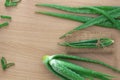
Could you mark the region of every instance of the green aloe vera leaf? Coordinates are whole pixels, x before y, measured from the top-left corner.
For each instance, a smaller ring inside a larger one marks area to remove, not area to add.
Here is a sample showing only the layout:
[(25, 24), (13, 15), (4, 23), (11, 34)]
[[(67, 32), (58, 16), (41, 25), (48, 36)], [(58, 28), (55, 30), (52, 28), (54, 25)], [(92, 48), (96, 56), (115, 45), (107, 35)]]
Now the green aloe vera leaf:
[[(43, 14), (56, 17), (68, 19), (76, 21), (85, 23), (86, 22), (91, 20), (95, 17), (81, 16), (70, 14), (65, 14), (52, 12), (48, 12), (36, 11), (36, 13)], [(114, 26), (111, 22), (107, 21), (105, 21), (100, 23), (94, 24), (101, 27), (112, 28), (119, 29), (120, 31), (120, 26), (119, 27), (115, 25)], [(119, 24), (120, 25), (120, 20), (116, 20), (116, 24)]]
[(106, 11), (109, 10), (109, 11), (117, 8), (120, 8), (120, 6), (93, 6), (98, 8)]
[[(46, 7), (53, 8), (65, 11), (69, 12), (78, 13), (92, 14), (101, 14), (99, 12), (94, 10), (81, 8), (85, 6), (79, 7), (72, 7), (59, 5), (53, 4), (36, 4), (36, 6), (42, 6)], [(120, 7), (118, 6), (96, 6), (94, 7), (107, 11), (109, 11)], [(89, 5), (88, 7), (90, 7)]]
[(76, 56), (68, 55), (60, 54), (55, 55), (51, 56), (51, 59), (64, 59), (73, 60), (86, 62), (91, 63), (98, 64), (105, 67), (110, 69), (116, 72), (120, 73), (120, 69), (118, 69), (112, 66), (101, 61), (88, 58), (84, 58)]
[(85, 40), (81, 40), (74, 42), (69, 42), (72, 44), (76, 44), (80, 42), (81, 43), (97, 43), (98, 41), (98, 39), (87, 39)]
[[(84, 29), (91, 26), (104, 21), (107, 20), (103, 15), (101, 16), (100, 16), (89, 21), (84, 24), (81, 25), (66, 33), (62, 36), (59, 38), (63, 38), (70, 34), (71, 34), (76, 31), (83, 29)], [(119, 16), (120, 16), (120, 12), (119, 14), (120, 10), (120, 8), (116, 8), (118, 9), (113, 10), (107, 13), (111, 14), (111, 16), (115, 18)], [(117, 25), (117, 24), (116, 23), (116, 25)], [(118, 26), (119, 26), (119, 25), (118, 24)]]
[(112, 77), (113, 79), (113, 76), (99, 72), (89, 69), (85, 68), (82, 67), (69, 62), (64, 61), (60, 60), (56, 61), (60, 64), (65, 66), (73, 71), (74, 71), (79, 74), (84, 74), (88, 76), (90, 76), (104, 80), (111, 80)]
[[(106, 65), (108, 65), (104, 63), (104, 65), (103, 64), (103, 62), (90, 59), (86, 58), (81, 58), (76, 56), (68, 55), (59, 54), (57, 55), (49, 56), (45, 56), (43, 60), (44, 63), (48, 69), (63, 80), (85, 80), (87, 79), (94, 80), (94, 78), (96, 78), (102, 80), (112, 80), (112, 78), (116, 78), (115, 77), (108, 74), (103, 73), (99, 72), (86, 68), (84, 68), (82, 67), (67, 61), (65, 60), (72, 60), (83, 61), (92, 63), (101, 64), (101, 62), (104, 67)], [(110, 66), (109, 64), (108, 66)]]
[(115, 25), (116, 21), (113, 17), (110, 16), (112, 15), (110, 15), (105, 11), (96, 7), (90, 6), (88, 7), (83, 7), (81, 8), (85, 8), (89, 9), (94, 10), (105, 16), (107, 19), (108, 17), (108, 21), (109, 20), (113, 23), (114, 23)]
[(88, 43), (76, 44), (63, 43), (62, 43), (58, 45), (69, 47), (76, 48), (99, 48), (99, 45), (98, 47), (96, 43)]
[[(115, 41), (109, 38), (101, 38), (99, 39), (91, 39), (78, 41), (74, 42), (76, 41), (72, 42), (67, 42), (59, 43), (59, 45), (68, 47), (79, 48), (102, 48), (107, 47), (113, 44), (114, 42)], [(92, 42), (92, 40), (93, 40), (93, 41)]]
[(85, 80), (84, 77), (83, 77), (71, 70), (67, 68), (63, 65), (61, 63), (57, 63), (59, 62), (55, 60), (57, 59), (52, 59), (50, 62), (50, 64), (55, 71), (67, 78), (71, 80)]
[(100, 48), (97, 46), (92, 45), (90, 46), (86, 46), (88, 47), (84, 46), (81, 46), (69, 45), (69, 47), (76, 48)]
[(66, 78), (65, 77), (55, 71), (51, 66), (49, 62), (51, 61), (50, 56), (44, 56), (43, 58), (43, 62), (48, 70), (54, 74), (58, 77), (62, 79), (63, 80), (70, 80)]
[(78, 46), (87, 46), (85, 47), (90, 46), (96, 46), (97, 43), (81, 43), (77, 42), (79, 43), (74, 43), (74, 44), (70, 42), (64, 42), (58, 45), (64, 46), (68, 46), (70, 45), (73, 46), (71, 45)]

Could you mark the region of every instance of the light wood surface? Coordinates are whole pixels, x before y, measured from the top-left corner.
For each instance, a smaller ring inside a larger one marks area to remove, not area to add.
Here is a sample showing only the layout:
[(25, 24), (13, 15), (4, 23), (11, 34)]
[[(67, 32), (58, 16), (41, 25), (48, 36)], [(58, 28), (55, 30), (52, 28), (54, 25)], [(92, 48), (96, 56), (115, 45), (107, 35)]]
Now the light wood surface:
[[(42, 56), (45, 55), (51, 55), (60, 53), (64, 53), (66, 52), (65, 48), (57, 45), (57, 43), (63, 41), (58, 38), (64, 33), (81, 24), (81, 23), (73, 21), (61, 19), (44, 15), (35, 14), (34, 12), (37, 10), (45, 11), (49, 11), (62, 12), (57, 10), (48, 8), (40, 7), (36, 7), (35, 4), (38, 3), (48, 3), (64, 5), (73, 6), (78, 6), (99, 5), (114, 5), (119, 6), (120, 4), (120, 0), (23, 0), (19, 3), (17, 7), (8, 8), (4, 7), (4, 1), (6, 0), (0, 0), (0, 14), (9, 15), (13, 18), (9, 26), (4, 28), (0, 29), (0, 57), (4, 56), (7, 60), (11, 62), (15, 62), (17, 64), (13, 67), (12, 67), (5, 71), (2, 70), (0, 65), (0, 80), (61, 80), (58, 78), (46, 69), (42, 62)], [(98, 59), (110, 64), (118, 68), (120, 68), (120, 49), (119, 51), (120, 43), (120, 35), (119, 31), (111, 29), (101, 28), (95, 26), (84, 30), (90, 30), (98, 32), (102, 31), (103, 33), (105, 32), (109, 32), (113, 39), (115, 39), (115, 43), (112, 52), (108, 53), (99, 53), (101, 52), (95, 53), (74, 53), (71, 55), (78, 55), (82, 57), (89, 57), (94, 59)], [(119, 75), (120, 74), (115, 73), (112, 71), (103, 67), (97, 65), (82, 63), (79, 62), (80, 65), (99, 71), (112, 74), (119, 77), (113, 80), (120, 80)]]

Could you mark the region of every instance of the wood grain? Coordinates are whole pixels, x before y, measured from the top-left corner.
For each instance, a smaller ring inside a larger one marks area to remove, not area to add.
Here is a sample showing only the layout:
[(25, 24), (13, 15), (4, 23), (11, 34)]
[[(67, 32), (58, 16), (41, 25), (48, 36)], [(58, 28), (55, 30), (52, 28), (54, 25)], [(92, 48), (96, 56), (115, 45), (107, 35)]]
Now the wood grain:
[[(8, 61), (17, 63), (16, 64), (16, 65), (5, 71), (2, 70), (0, 65), (0, 80), (49, 80), (59, 80), (59, 79), (48, 71), (44, 66), (42, 62), (42, 56), (45, 55), (51, 55), (59, 53), (63, 53), (66, 51), (64, 47), (61, 47), (56, 44), (61, 41), (59, 38), (62, 34), (81, 24), (81, 23), (73, 21), (61, 19), (44, 15), (40, 15), (36, 14), (35, 13), (36, 10), (61, 12), (63, 11), (60, 11), (48, 8), (38, 7), (35, 6), (36, 3), (50, 3), (63, 5), (74, 6), (79, 6), (98, 5), (114, 5), (119, 6), (120, 0), (22, 0), (22, 1), (18, 6), (9, 8), (4, 7), (4, 1), (6, 0), (0, 0), (0, 14), (9, 15), (13, 17), (12, 21), (10, 21), (10, 25), (7, 27), (0, 29), (0, 57), (5, 56)], [(100, 28), (96, 28), (95, 25), (92, 30), (100, 29), (104, 32), (105, 31), (111, 32), (112, 35), (115, 40), (116, 41), (115, 46), (113, 53), (106, 54), (98, 53), (92, 54), (94, 53), (88, 53), (84, 54), (84, 53), (79, 54), (75, 54), (73, 55), (78, 55), (84, 57), (89, 57), (95, 59), (99, 59), (112, 65), (118, 68), (120, 68), (120, 53), (119, 55), (120, 49), (119, 51), (120, 43), (120, 35), (119, 31), (111, 29)], [(82, 63), (81, 61), (80, 65), (99, 71), (109, 73), (117, 76), (120, 75), (111, 71), (110, 70), (97, 65)], [(120, 78), (118, 77), (117, 78), (113, 80), (119, 80)]]

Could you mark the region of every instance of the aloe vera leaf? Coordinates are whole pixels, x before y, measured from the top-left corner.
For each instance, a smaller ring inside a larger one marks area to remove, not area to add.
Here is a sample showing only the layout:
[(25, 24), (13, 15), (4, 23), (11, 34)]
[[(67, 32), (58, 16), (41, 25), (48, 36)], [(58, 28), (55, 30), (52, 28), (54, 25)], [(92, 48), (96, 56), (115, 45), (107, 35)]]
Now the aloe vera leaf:
[(109, 41), (109, 42), (114, 43), (114, 40), (110, 38), (97, 38), (93, 39), (90, 39), (82, 40), (71, 42), (68, 43), (72, 44), (85, 43), (98, 43), (96, 42), (101, 41), (101, 43)]
[[(42, 6), (46, 7), (53, 8), (65, 11), (69, 12), (80, 13), (93, 13), (92, 10), (87, 9), (85, 10), (86, 9), (80, 10), (78, 9), (80, 8), (71, 7), (58, 5), (52, 4), (36, 4), (36, 6)], [(94, 13), (95, 13), (95, 12), (94, 11)]]
[[(102, 48), (106, 47), (102, 45), (103, 46), (97, 46), (97, 44), (93, 44), (88, 46), (84, 45), (74, 45), (68, 44), (70, 45), (63, 45), (67, 47), (78, 48)], [(63, 46), (62, 44), (61, 46)]]
[[(81, 7), (71, 7), (59, 5), (53, 4), (36, 4), (36, 6), (42, 6), (46, 7), (53, 8), (65, 11), (69, 12), (78, 13), (92, 14), (101, 14), (97, 11), (91, 10), (89, 9), (85, 9)], [(96, 6), (94, 7), (107, 11), (109, 11), (120, 7), (118, 6)], [(83, 7), (84, 7), (84, 6), (83, 5)], [(88, 7), (89, 7), (89, 6), (88, 5)]]
[[(38, 11), (35, 13), (43, 14), (56, 17), (68, 19), (80, 22), (85, 22), (89, 21), (93, 19), (93, 17), (84, 16), (80, 16), (71, 14), (65, 14), (52, 12), (44, 12)], [(119, 27), (117, 27), (110, 22), (108, 21), (104, 21), (106, 22), (103, 22), (95, 24), (96, 25), (101, 27), (110, 28), (120, 29)], [(116, 20), (116, 23), (120, 25), (120, 20)]]
[[(101, 39), (96, 39), (84, 40), (78, 41), (74, 42), (76, 41), (72, 42), (67, 42), (59, 43), (59, 45), (68, 47), (77, 48), (102, 48), (107, 47), (113, 44), (114, 42), (115, 41), (109, 38), (99, 38)], [(92, 42), (92, 40), (93, 40), (93, 41)]]
[[(106, 11), (109, 10), (109, 11), (117, 8), (120, 8), (120, 6), (93, 6), (98, 8)], [(88, 5), (88, 7), (89, 7), (89, 6)]]
[(97, 43), (98, 41), (97, 37), (96, 39), (90, 39), (82, 40), (71, 42), (69, 43), (73, 44), (76, 44), (80, 42), (81, 43)]
[(67, 59), (74, 60), (87, 62), (101, 65), (112, 70), (117, 72), (120, 73), (120, 69), (118, 69), (112, 66), (105, 63), (101, 61), (92, 59), (79, 57), (70, 55), (59, 54), (51, 56), (51, 59)]
[[(100, 16), (89, 21), (84, 24), (81, 25), (66, 33), (62, 36), (59, 38), (63, 38), (70, 34), (71, 34), (76, 31), (83, 29), (96, 24), (104, 21), (108, 19), (104, 18), (103, 14), (102, 16)], [(116, 8), (118, 9), (113, 10), (107, 13), (111, 14), (111, 16), (115, 18), (119, 16), (120, 16), (120, 15), (119, 11), (120, 13), (120, 8)], [(119, 26), (119, 25), (118, 24), (118, 26)]]
[(90, 46), (86, 46), (88, 47), (84, 46), (78, 46), (74, 45), (70, 45), (67, 47), (78, 48), (100, 48), (97, 46), (92, 45)]
[(62, 79), (63, 80), (70, 80), (66, 78), (65, 77), (58, 73), (53, 69), (49, 63), (51, 61), (50, 56), (44, 56), (43, 58), (43, 62), (48, 70), (54, 74), (58, 77)]
[(36, 11), (36, 13), (43, 14), (51, 16), (53, 16), (61, 18), (69, 19), (81, 22), (85, 22), (93, 18), (94, 17), (81, 16), (79, 16), (71, 14), (65, 14), (53, 12), (46, 12), (40, 11)]
[(116, 23), (114, 18), (112, 17), (110, 17), (112, 16), (108, 14), (107, 11), (105, 11), (96, 7), (90, 6), (88, 7), (81, 7), (84, 8), (91, 9), (97, 11), (101, 14), (105, 16), (107, 19), (108, 17), (108, 21), (109, 20), (113, 23), (115, 24)]
[[(94, 44), (95, 43), (96, 44), (98, 42), (98, 40), (100, 40), (100, 39), (86, 39), (86, 40), (72, 41), (72, 42), (63, 42), (63, 46), (65, 44), (66, 46), (67, 44), (71, 44), (71, 45), (74, 44), (77, 45), (78, 44), (79, 45), (79, 44), (83, 44), (83, 45), (88, 43), (93, 43)], [(101, 38), (102, 39), (102, 38)], [(60, 44), (61, 44), (61, 43)]]
[(70, 69), (77, 72), (78, 73), (84, 74), (88, 76), (90, 76), (101, 79), (106, 80), (111, 80), (109, 79), (113, 78), (113, 76), (99, 72), (89, 69), (85, 68), (82, 67), (69, 62), (59, 60), (59, 64), (60, 63)]
[(77, 48), (99, 48), (99, 45), (98, 47), (96, 43), (84, 43), (78, 44), (80, 43), (76, 44), (71, 44), (67, 42), (68, 43), (60, 43), (59, 45), (68, 47)]
[(84, 77), (83, 77), (69, 69), (64, 66), (60, 63), (58, 63), (58, 61), (54, 59), (53, 58), (50, 62), (50, 64), (54, 70), (58, 73), (71, 80), (85, 80)]
[(61, 60), (56, 61), (60, 63), (59, 64), (63, 65), (70, 69), (74, 71), (76, 71), (76, 73), (79, 73), (84, 74), (88, 76), (90, 76), (104, 80), (112, 80), (110, 79), (114, 77), (113, 76), (99, 72), (86, 68), (84, 68), (82, 67), (69, 62)]
[(82, 42), (78, 43), (80, 42), (77, 43), (65, 42), (58, 44), (63, 46), (68, 45), (69, 47), (69, 45), (73, 46), (71, 45), (78, 46), (87, 46), (85, 47), (90, 46), (96, 46), (97, 43), (80, 43)]

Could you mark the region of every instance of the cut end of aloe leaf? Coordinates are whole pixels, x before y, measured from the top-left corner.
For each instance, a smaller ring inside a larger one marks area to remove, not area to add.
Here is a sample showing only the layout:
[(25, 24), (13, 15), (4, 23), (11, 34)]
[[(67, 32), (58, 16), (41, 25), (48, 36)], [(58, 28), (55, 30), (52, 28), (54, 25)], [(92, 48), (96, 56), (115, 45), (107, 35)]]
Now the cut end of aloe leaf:
[(107, 42), (107, 40), (111, 42), (112, 45), (114, 42), (114, 40), (112, 39), (108, 39), (110, 38), (106, 39)]
[(50, 58), (48, 57), (50, 56), (46, 55), (44, 56), (43, 56), (42, 60), (45, 61), (46, 61), (46, 59)]
[(66, 46), (65, 45), (64, 43), (58, 43), (58, 45), (62, 46)]
[(111, 40), (112, 43), (114, 43), (114, 40)]
[(64, 36), (59, 37), (59, 39), (62, 39), (67, 36), (62, 35)]
[(35, 4), (35, 6), (40, 6), (40, 4)]

